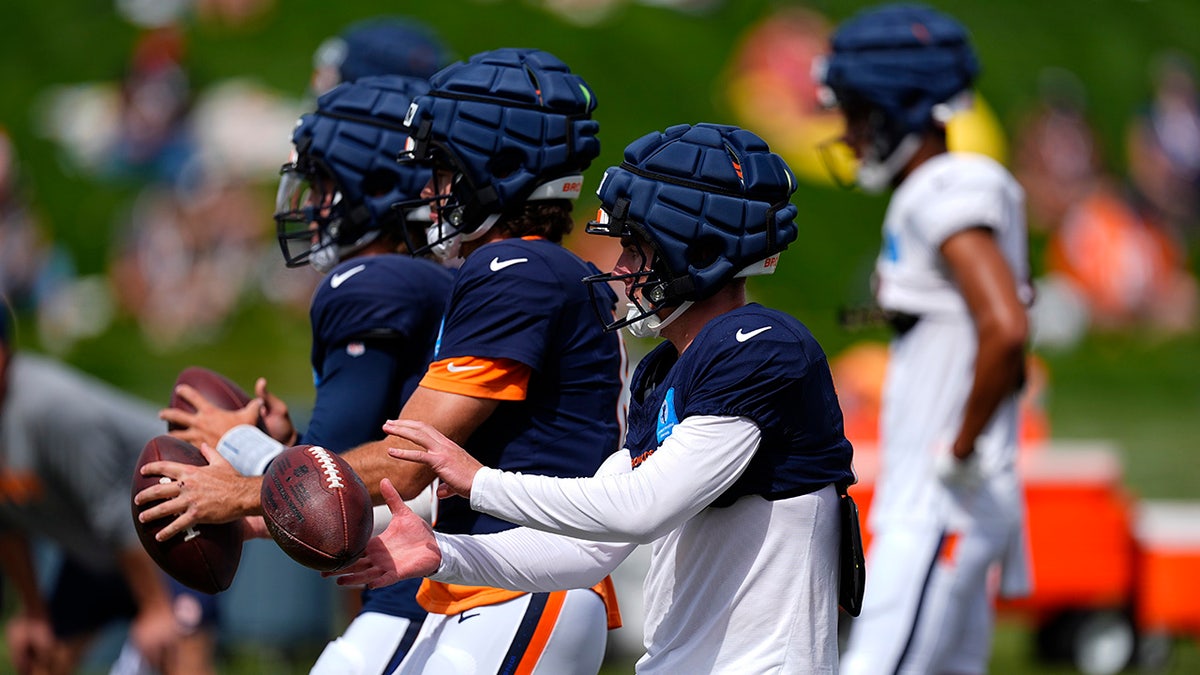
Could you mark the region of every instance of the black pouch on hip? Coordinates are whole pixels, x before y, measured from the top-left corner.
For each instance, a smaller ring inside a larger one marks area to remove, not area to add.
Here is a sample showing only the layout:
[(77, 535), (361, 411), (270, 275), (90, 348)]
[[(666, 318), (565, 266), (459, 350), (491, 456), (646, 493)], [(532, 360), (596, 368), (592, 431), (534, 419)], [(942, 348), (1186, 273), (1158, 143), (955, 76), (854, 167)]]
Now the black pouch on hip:
[(857, 617), (861, 611), (865, 582), (865, 559), (858, 510), (853, 498), (842, 487), (839, 491), (839, 500), (841, 523), (840, 547), (839, 602), (842, 609), (851, 616)]

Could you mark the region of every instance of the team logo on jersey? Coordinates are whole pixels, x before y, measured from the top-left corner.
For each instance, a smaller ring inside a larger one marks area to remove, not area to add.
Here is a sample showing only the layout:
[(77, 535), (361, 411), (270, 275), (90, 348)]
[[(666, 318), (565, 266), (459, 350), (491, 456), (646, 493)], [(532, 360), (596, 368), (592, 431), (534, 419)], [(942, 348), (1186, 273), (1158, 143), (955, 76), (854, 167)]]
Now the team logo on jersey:
[(882, 254), (884, 259), (890, 262), (896, 262), (899, 258), (899, 245), (895, 234), (889, 231), (884, 231)]
[(745, 332), (740, 328), (736, 331), (735, 338), (739, 343), (743, 343), (764, 332), (771, 329), (773, 327), (769, 325)]
[(347, 355), (357, 358), (363, 355), (366, 351), (364, 342), (349, 342), (346, 347), (346, 351)]
[(672, 386), (667, 392), (665, 396), (657, 418), (656, 436), (658, 444), (662, 444), (671, 434), (674, 426), (678, 423), (678, 417), (675, 410), (674, 399), (674, 389)]
[(492, 272), (498, 272), (506, 268), (511, 266), (528, 262), (528, 258), (514, 258), (501, 261), (498, 257), (494, 257), (493, 260), (489, 262), (489, 267)]
[(360, 264), (350, 269), (340, 273), (333, 274), (330, 278), (330, 286), (335, 289), (337, 288), (348, 279), (362, 271), (366, 268), (366, 264)]

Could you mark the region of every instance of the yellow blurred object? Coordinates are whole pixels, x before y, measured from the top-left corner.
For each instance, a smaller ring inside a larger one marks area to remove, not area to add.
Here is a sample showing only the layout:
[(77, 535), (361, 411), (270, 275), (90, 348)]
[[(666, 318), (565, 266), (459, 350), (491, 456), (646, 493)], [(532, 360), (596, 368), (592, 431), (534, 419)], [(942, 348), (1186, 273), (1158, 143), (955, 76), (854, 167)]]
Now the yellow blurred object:
[(951, 151), (973, 152), (986, 155), (1003, 164), (1007, 162), (1008, 142), (1006, 136), (994, 112), (981, 95), (976, 93), (971, 107), (955, 115), (947, 125), (947, 144)]

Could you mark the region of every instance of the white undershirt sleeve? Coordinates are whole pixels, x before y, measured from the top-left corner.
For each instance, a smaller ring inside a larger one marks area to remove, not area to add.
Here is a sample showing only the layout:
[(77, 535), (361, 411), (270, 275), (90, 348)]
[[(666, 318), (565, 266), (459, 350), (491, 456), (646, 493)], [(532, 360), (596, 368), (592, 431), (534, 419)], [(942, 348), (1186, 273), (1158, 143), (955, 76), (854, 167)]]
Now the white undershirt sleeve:
[[(515, 528), (501, 532), (483, 535), (459, 535), (435, 534), (442, 556), (442, 562), (438, 572), (428, 577), (441, 582), (496, 587), (529, 592), (544, 592), (572, 588), (588, 588), (598, 583), (614, 569), (636, 548), (635, 544), (593, 542), (526, 528)], [(597, 471), (596, 476), (612, 475), (631, 471), (628, 451), (622, 450), (610, 455)]]
[(701, 511), (742, 476), (759, 446), (761, 435), (756, 424), (744, 417), (692, 416), (679, 423), (657, 450), (634, 471), (574, 479), (518, 474), (485, 468), (476, 473), (471, 496), (471, 508), (527, 527), (595, 541), (650, 543)]
[(453, 535), (435, 534), (442, 554), (441, 568), (430, 578), (441, 582), (502, 588), (527, 592), (544, 592), (574, 588), (588, 588), (600, 582), (636, 548), (636, 544), (592, 542), (525, 528), (516, 528), (501, 532), (483, 535)]

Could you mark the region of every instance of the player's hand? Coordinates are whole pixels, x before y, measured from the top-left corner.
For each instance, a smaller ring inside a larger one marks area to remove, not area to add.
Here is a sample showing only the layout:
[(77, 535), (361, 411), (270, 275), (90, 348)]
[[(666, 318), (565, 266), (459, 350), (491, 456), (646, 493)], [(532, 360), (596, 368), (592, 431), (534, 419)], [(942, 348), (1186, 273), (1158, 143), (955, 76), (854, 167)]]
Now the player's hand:
[(242, 476), (215, 450), (203, 443), (199, 448), (209, 465), (201, 466), (165, 461), (149, 462), (141, 468), (142, 475), (166, 476), (170, 480), (147, 487), (134, 496), (134, 504), (138, 506), (158, 500), (165, 500), (140, 512), (137, 518), (144, 523), (170, 516), (177, 516), (156, 535), (157, 541), (164, 541), (197, 524), (229, 522), (252, 512), (259, 503), (260, 478)]
[(965, 453), (961, 450), (956, 452), (952, 444), (943, 442), (935, 450), (935, 471), (938, 478), (942, 483), (950, 487), (971, 490), (975, 489), (982, 483), (984, 478), (978, 454), (973, 447), (968, 449)]
[(129, 634), (131, 641), (145, 660), (158, 672), (169, 672), (182, 634), (169, 603), (155, 603), (139, 610), (130, 623)]
[(16, 672), (20, 675), (38, 673), (53, 672), (53, 663), (56, 641), (48, 618), (32, 616), (23, 612), (19, 612), (9, 620), (6, 629), (6, 637), (9, 653)]
[(263, 401), (254, 398), (243, 408), (236, 410), (227, 410), (215, 405), (196, 389), (186, 384), (180, 384), (175, 388), (176, 393), (195, 408), (194, 414), (172, 407), (161, 409), (158, 416), (169, 423), (183, 427), (167, 433), (199, 447), (203, 442), (215, 447), (224, 433), (235, 426), (242, 424), (256, 425), (264, 405)]
[(326, 577), (335, 577), (338, 585), (377, 588), (390, 585), (404, 579), (427, 576), (437, 571), (441, 564), (441, 553), (430, 526), (407, 507), (390, 480), (384, 479), (380, 485), (381, 492), (392, 515), (389, 525), (380, 535), (371, 539), (361, 557), (349, 565), (339, 570), (321, 573)]
[(415, 420), (402, 419), (387, 421), (382, 427), (386, 433), (410, 441), (421, 449), (389, 448), (387, 453), (395, 458), (424, 464), (434, 471), (441, 480), (441, 484), (438, 488), (438, 497), (442, 498), (457, 495), (469, 498), (475, 474), (484, 466), (466, 451), (429, 424)]
[(266, 432), (274, 439), (289, 446), (295, 445), (298, 435), (289, 413), (288, 407), (282, 399), (269, 392), (266, 379), (261, 377), (256, 380), (255, 391), (258, 401), (261, 405), (260, 413)]

